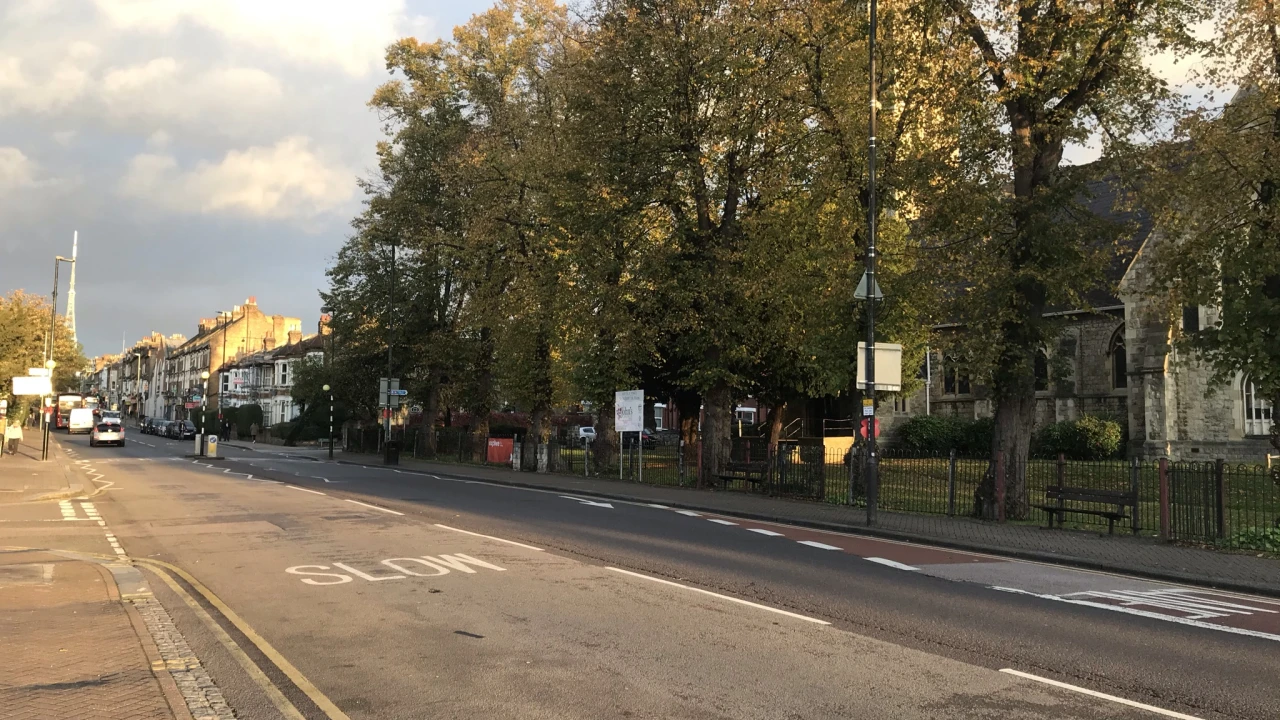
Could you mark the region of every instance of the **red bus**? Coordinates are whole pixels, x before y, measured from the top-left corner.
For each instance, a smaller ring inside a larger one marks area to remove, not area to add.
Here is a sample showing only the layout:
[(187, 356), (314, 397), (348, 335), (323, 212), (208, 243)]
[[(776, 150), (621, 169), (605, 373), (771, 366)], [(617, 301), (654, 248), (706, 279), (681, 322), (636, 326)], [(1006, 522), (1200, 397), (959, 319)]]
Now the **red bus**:
[(55, 415), (55, 429), (61, 430), (68, 429), (71, 410), (78, 408), (85, 407), (85, 398), (80, 394), (59, 394), (57, 397), (57, 412)]

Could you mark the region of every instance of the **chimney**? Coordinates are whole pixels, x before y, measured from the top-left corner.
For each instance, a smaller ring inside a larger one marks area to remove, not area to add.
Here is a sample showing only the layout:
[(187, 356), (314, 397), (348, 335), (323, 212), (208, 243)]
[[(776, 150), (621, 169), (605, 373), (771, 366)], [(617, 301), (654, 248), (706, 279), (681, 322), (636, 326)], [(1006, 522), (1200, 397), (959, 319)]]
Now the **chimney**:
[(332, 331), (330, 325), (332, 317), (328, 314), (322, 314), (319, 321), (320, 327), (320, 335), (325, 336), (330, 335)]
[(288, 341), (288, 345), (293, 345), (298, 343), (302, 340), (302, 335), (301, 331), (297, 330), (293, 330), (287, 333)]
[(256, 296), (249, 296), (246, 301), (246, 305), (251, 306), (257, 306), (256, 300)]

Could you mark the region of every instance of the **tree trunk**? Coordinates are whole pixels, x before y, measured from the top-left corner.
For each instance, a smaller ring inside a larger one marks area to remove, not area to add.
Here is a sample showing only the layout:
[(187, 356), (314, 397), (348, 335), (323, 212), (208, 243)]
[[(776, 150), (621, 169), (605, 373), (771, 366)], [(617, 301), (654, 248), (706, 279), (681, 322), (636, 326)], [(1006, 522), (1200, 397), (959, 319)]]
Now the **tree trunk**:
[(539, 407), (534, 409), (531, 418), (531, 429), (526, 435), (522, 446), (521, 463), (522, 469), (526, 471), (537, 471), (537, 446), (544, 442), (546, 432), (545, 423), (547, 412), (546, 408)]
[(1029, 514), (1029, 497), (1027, 483), (1027, 473), (1030, 447), (1035, 417), (1035, 396), (1033, 388), (1030, 392), (1009, 392), (999, 397), (995, 414), (991, 456), (984, 476), (975, 492), (975, 515), (984, 519), (994, 519), (998, 517), (996, 501), (996, 482), (997, 458), (1002, 456), (1005, 488), (1005, 518), (1010, 519), (1025, 519)]
[(679, 429), (683, 455), (682, 460), (682, 466), (686, 475), (695, 478), (695, 483), (698, 487), (702, 487), (702, 477), (698, 471), (700, 432), (699, 428), (700, 414), (700, 399), (697, 394), (686, 391), (679, 391), (673, 396), (679, 418)]
[(721, 473), (729, 457), (731, 444), (732, 418), (732, 400), (731, 389), (725, 383), (716, 383), (703, 397), (704, 411), (704, 445), (702, 455), (702, 473), (705, 478), (712, 479)]
[(617, 456), (617, 447), (614, 417), (614, 403), (610, 401), (600, 406), (598, 418), (596, 422), (596, 437), (591, 446), (593, 465), (593, 470), (597, 476), (609, 476), (612, 471), (611, 466)]
[(770, 454), (775, 455), (777, 451), (777, 447), (780, 441), (784, 415), (787, 404), (786, 402), (780, 402), (770, 408), (768, 416), (768, 445)]
[(438, 381), (433, 381), (428, 387), (425, 402), (423, 420), (423, 431), (425, 443), (425, 457), (431, 458), (435, 457), (437, 450), (437, 438), (435, 425), (439, 415), (439, 407), (440, 393)]

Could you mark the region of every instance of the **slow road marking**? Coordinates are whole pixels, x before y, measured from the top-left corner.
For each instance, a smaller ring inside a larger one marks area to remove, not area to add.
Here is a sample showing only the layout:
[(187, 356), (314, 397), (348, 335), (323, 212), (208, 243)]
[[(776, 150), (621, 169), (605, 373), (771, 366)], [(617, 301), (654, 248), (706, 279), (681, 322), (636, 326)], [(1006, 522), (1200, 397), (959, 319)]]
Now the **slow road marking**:
[[(455, 553), (436, 556), (397, 557), (381, 560), (379, 564), (396, 572), (396, 574), (373, 575), (382, 570), (372, 569), (368, 573), (348, 563), (334, 562), (330, 565), (302, 565), (286, 568), (285, 573), (307, 577), (300, 578), (302, 583), (315, 586), (339, 585), (353, 582), (355, 577), (371, 583), (404, 579), (408, 577), (437, 577), (456, 571), (466, 574), (476, 574), (476, 567), (504, 573), (506, 569), (467, 554)], [(346, 572), (331, 572), (333, 567)], [(327, 578), (317, 581), (316, 577)]]
[(830, 625), (830, 622), (779, 609), (737, 598), (643, 574), (633, 572), (610, 566), (605, 568), (611, 571), (637, 578), (678, 588), (718, 598), (727, 601), (751, 607), (820, 625)]
[(1065, 689), (1128, 706), (1144, 710), (1167, 717), (1183, 720), (1202, 720), (1201, 718), (1133, 701), (1081, 687), (1030, 674), (1016, 670), (1007, 668), (999, 670), (999, 672), (1034, 681)]

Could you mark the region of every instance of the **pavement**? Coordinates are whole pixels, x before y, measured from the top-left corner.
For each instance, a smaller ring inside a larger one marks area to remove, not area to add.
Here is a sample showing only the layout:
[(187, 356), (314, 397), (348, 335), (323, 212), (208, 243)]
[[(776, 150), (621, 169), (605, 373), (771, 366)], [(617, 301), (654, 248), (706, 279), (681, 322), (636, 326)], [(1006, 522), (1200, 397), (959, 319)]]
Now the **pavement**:
[[(80, 481), (72, 474), (64, 461), (54, 454), (49, 461), (41, 461), (42, 450), (38, 438), (28, 437), (19, 444), (17, 455), (3, 454), (0, 458), (0, 504), (67, 498), (80, 494), (85, 490)], [(37, 435), (36, 431), (27, 431), (29, 436)]]
[[(863, 508), (786, 499), (742, 492), (654, 485), (594, 477), (518, 472), (506, 468), (425, 461), (401, 457), (401, 469), (644, 503), (658, 503), (680, 508), (845, 532), (853, 532), (907, 541), (922, 541), (945, 547), (1132, 575), (1144, 578), (1280, 597), (1280, 558), (1240, 552), (1229, 552), (1170, 544), (1150, 538), (1046, 528), (1027, 524), (1001, 524), (960, 517), (880, 512), (875, 526), (869, 526)], [(236, 444), (237, 448), (301, 458), (324, 459), (328, 451), (308, 449), (265, 448)], [(380, 457), (338, 452), (339, 461), (373, 465)]]
[(465, 474), (462, 465), (440, 472), (320, 461), (312, 451), (223, 445), (220, 459), (192, 458), (190, 444), (134, 434), (125, 448), (89, 448), (82, 437), (59, 437), (68, 468), (96, 493), (93, 498), (0, 506), (0, 546), (23, 546), (57, 557), (104, 562), (139, 615), (163, 662), (152, 664), (159, 685), (167, 675), (193, 717), (373, 719), (394, 718), (1043, 718), (1274, 718), (1280, 687), (1261, 679), (1280, 677), (1280, 602), (1254, 595), (1217, 591), (925, 544), (653, 502), (630, 501), (556, 487), (524, 487)]

